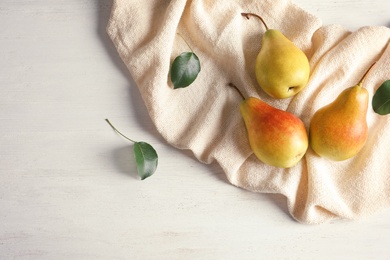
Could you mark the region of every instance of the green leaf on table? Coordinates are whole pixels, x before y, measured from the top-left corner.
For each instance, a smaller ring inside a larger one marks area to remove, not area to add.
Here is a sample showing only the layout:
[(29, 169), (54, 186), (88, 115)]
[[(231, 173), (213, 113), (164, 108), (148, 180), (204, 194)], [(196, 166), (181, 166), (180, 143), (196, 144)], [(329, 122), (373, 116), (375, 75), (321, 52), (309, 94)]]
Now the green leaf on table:
[(194, 82), (198, 75), (201, 69), (200, 63), (199, 59), (195, 53), (191, 52), (185, 52), (175, 58), (171, 68), (171, 80), (173, 84), (175, 89), (179, 88), (183, 88), (188, 86)]
[(135, 158), (137, 165), (137, 169), (138, 173), (141, 178), (141, 180), (143, 180), (153, 175), (156, 170), (158, 163), (158, 156), (155, 150), (150, 144), (143, 142), (135, 142), (134, 145), (134, 152)]
[(390, 80), (387, 80), (379, 87), (374, 95), (372, 100), (372, 104), (373, 110), (377, 113), (381, 115), (385, 115), (390, 113)]
[(154, 174), (157, 168), (158, 161), (158, 157), (157, 153), (153, 147), (149, 144), (145, 142), (138, 142), (131, 139), (124, 135), (118, 130), (115, 127), (108, 119), (104, 120), (111, 126), (114, 131), (126, 139), (134, 143), (134, 155), (137, 166), (137, 170), (138, 174), (141, 178), (143, 180), (149, 177)]

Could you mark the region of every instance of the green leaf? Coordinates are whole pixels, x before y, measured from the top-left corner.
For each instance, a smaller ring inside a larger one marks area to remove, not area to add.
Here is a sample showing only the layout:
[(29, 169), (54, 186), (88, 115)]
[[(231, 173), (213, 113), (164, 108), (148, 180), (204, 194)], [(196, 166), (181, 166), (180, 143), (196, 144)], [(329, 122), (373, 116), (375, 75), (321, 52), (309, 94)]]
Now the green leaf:
[(390, 80), (387, 80), (379, 87), (373, 97), (372, 103), (373, 109), (375, 112), (381, 115), (385, 115), (390, 113)]
[(171, 80), (173, 84), (175, 89), (179, 88), (183, 88), (188, 86), (194, 82), (198, 75), (201, 69), (199, 58), (197, 57), (195, 53), (191, 52), (185, 52), (175, 58), (171, 68)]
[(135, 142), (134, 145), (134, 153), (137, 166), (137, 170), (139, 175), (141, 177), (141, 181), (153, 175), (156, 170), (158, 162), (158, 156), (155, 150), (150, 144), (143, 142)]
[(104, 119), (113, 129), (117, 133), (126, 139), (134, 143), (134, 156), (136, 161), (137, 167), (137, 171), (142, 180), (153, 175), (156, 170), (158, 162), (158, 157), (157, 153), (153, 147), (149, 144), (144, 142), (137, 142), (131, 139), (124, 135), (117, 129), (115, 127), (108, 119)]

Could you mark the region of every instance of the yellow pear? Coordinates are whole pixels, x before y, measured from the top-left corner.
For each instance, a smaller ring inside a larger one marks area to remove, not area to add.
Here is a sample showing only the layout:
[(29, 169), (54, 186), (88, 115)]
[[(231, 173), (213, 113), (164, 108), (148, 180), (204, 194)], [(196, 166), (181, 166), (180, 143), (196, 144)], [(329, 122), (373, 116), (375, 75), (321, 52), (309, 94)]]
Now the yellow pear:
[(306, 86), (309, 79), (310, 71), (310, 67), (308, 59), (303, 51), (299, 48), (278, 30), (273, 29), (269, 29), (263, 19), (259, 15), (248, 13), (243, 13), (241, 14), (249, 19), (250, 14), (260, 19), (266, 28), (266, 32), (263, 34), (261, 48), (259, 53), (257, 56), (255, 66), (255, 72), (257, 81), (260, 86), (266, 93), (275, 98), (288, 98), (298, 93)]
[[(244, 98), (240, 91), (236, 88), (244, 100), (240, 103), (240, 112), (244, 120), (248, 135), (249, 142), (252, 150), (259, 160), (269, 165), (284, 168), (289, 168), (297, 164), (305, 154), (308, 147), (308, 137), (306, 129), (303, 123), (298, 117), (293, 114), (273, 107), (259, 99), (254, 97)], [(232, 83), (231, 86), (235, 87)]]
[(310, 123), (309, 136), (310, 147), (319, 155), (335, 161), (340, 161), (348, 159), (356, 155), (362, 148), (365, 144), (368, 136), (368, 128), (366, 118), (368, 106), (369, 94), (367, 90), (363, 87), (363, 81), (370, 70), (375, 63), (374, 63), (362, 78), (356, 86), (350, 87), (341, 92), (337, 98), (331, 103), (323, 107), (316, 111)]

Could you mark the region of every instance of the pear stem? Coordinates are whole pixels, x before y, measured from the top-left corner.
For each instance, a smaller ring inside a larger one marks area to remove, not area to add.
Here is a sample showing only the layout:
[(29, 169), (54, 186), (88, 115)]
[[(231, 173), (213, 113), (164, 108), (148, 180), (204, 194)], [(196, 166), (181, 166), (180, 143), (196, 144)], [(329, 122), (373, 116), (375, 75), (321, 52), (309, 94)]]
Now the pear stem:
[(233, 88), (239, 93), (243, 100), (245, 100), (245, 98), (241, 91), (239, 90), (237, 86), (232, 83), (229, 83), (228, 85)]
[(113, 129), (113, 130), (126, 139), (134, 143), (135, 143), (137, 142), (129, 138), (124, 135), (118, 130), (114, 127), (108, 119), (105, 119), (105, 120)]
[(372, 69), (376, 63), (377, 62), (374, 62), (365, 73), (360, 80), (358, 84), (358, 85), (362, 85), (366, 77)]
[(263, 19), (263, 18), (256, 14), (250, 13), (241, 13), (241, 15), (245, 17), (249, 20), (250, 15), (251, 16), (254, 16), (261, 20), (261, 21), (265, 27), (267, 31), (268, 30), (269, 30), (268, 26), (267, 25)]

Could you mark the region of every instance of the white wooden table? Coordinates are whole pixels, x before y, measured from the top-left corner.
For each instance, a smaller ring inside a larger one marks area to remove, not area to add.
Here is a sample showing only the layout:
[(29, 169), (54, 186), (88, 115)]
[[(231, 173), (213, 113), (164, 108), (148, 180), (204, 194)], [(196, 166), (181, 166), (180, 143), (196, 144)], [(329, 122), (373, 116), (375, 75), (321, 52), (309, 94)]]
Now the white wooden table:
[[(282, 196), (251, 193), (229, 185), (218, 165), (204, 165), (196, 161), (189, 152), (178, 150), (166, 144), (154, 129), (135, 85), (105, 32), (111, 5), (111, 0), (1, 0), (0, 5), (0, 250), (0, 259), (390, 259), (390, 209), (365, 219), (357, 221), (337, 221), (327, 224), (311, 226), (299, 224), (290, 218), (286, 208), (286, 201)], [(324, 24), (337, 23), (353, 30), (365, 25), (390, 25), (390, 2), (381, 0), (295, 0), (298, 5), (322, 19)], [(114, 134), (104, 120), (107, 116), (124, 133), (135, 139), (150, 142), (159, 153), (158, 173), (145, 181), (140, 181), (136, 174), (131, 144)]]

